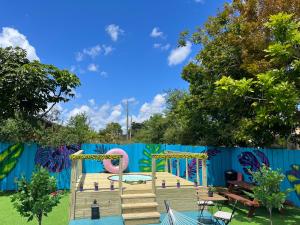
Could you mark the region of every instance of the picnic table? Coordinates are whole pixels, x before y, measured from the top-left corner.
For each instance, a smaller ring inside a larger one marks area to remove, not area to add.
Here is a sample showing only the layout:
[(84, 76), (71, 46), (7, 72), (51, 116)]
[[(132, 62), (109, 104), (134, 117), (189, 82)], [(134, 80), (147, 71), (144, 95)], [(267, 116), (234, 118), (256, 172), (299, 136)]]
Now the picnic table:
[(254, 186), (253, 184), (243, 181), (228, 181), (229, 185), (229, 192), (232, 192), (235, 188), (239, 188), (247, 191), (252, 191), (252, 190)]
[[(253, 216), (256, 209), (257, 208), (259, 207), (259, 202), (254, 199), (252, 200), (247, 197), (245, 197), (240, 194), (241, 190), (246, 190), (244, 191), (252, 192), (254, 185), (250, 183), (243, 181), (228, 181), (229, 185), (228, 192), (222, 193), (230, 200), (236, 200), (245, 205), (249, 207), (248, 216), (248, 217), (252, 217)], [(234, 192), (234, 190), (238, 190), (240, 192), (238, 193)]]

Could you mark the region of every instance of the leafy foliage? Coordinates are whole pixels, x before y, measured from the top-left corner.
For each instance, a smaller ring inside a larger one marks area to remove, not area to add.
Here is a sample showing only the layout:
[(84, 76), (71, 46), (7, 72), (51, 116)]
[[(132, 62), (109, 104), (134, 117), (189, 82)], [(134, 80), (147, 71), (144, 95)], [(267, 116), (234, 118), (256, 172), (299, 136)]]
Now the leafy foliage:
[(21, 117), (44, 116), (48, 111), (48, 105), (54, 105), (60, 102), (67, 102), (70, 98), (74, 96), (73, 89), (79, 86), (80, 82), (77, 76), (65, 70), (61, 70), (54, 66), (43, 64), (37, 61), (30, 62), (26, 56), (26, 51), (20, 48), (15, 48), (9, 47), (7, 48), (0, 48), (0, 94), (1, 98), (0, 107), (0, 118), (3, 119), (12, 118), (17, 114), (23, 115)]
[(235, 146), (269, 146), (277, 141), (294, 139), (295, 128), (299, 125), (299, 113), (295, 108), (299, 101), (299, 24), (296, 20), (300, 15), (300, 1), (264, 0), (265, 1), (255, 0), (248, 1), (236, 0), (229, 4), (225, 4), (223, 9), (214, 17), (210, 17), (205, 25), (192, 34), (186, 31), (181, 33), (178, 45), (185, 45), (187, 40), (203, 46), (193, 61), (184, 67), (182, 74), (182, 78), (189, 83), (189, 93), (181, 98), (167, 115), (176, 126), (174, 134), (175, 142), (185, 144), (197, 144)]
[(22, 144), (18, 143), (10, 146), (6, 149), (0, 153), (0, 181), (3, 179), (14, 169), (18, 162), (19, 157), (21, 156), (24, 150), (24, 146)]
[(104, 142), (111, 143), (119, 143), (121, 139), (122, 135), (122, 129), (120, 124), (118, 123), (112, 122), (107, 124), (105, 129), (101, 130), (100, 131), (99, 133), (101, 137), (102, 137)]
[(56, 182), (55, 178), (50, 176), (47, 170), (43, 168), (37, 168), (33, 174), (30, 182), (27, 182), (25, 178), (21, 178), (18, 182), (18, 192), (12, 196), (12, 201), (15, 209), (19, 212), (21, 216), (28, 218), (28, 222), (36, 218), (38, 221), (39, 225), (41, 225), (43, 216), (46, 216), (52, 211), (53, 207), (57, 206), (59, 202), (61, 196), (56, 190)]
[(270, 219), (271, 225), (272, 225), (272, 209), (275, 208), (281, 209), (286, 198), (286, 192), (281, 192), (280, 190), (280, 186), (283, 181), (285, 177), (283, 173), (282, 175), (278, 170), (276, 171), (264, 165), (259, 169), (261, 170), (254, 172), (252, 172), (253, 179), (256, 184), (257, 184), (253, 189), (254, 198), (256, 199), (265, 206), (268, 210), (270, 214)]

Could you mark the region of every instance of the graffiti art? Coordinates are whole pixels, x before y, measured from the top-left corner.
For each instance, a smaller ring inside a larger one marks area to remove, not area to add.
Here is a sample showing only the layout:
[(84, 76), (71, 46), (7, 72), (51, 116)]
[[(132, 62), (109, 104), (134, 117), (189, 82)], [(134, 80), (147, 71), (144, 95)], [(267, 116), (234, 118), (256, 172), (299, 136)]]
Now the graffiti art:
[(294, 188), (296, 194), (299, 200), (300, 200), (300, 165), (298, 164), (292, 164), (291, 166), (291, 170), (286, 171), (286, 176), (292, 187), (293, 188)]
[(80, 145), (72, 145), (68, 146), (61, 146), (57, 148), (39, 148), (36, 153), (35, 158), (35, 164), (43, 167), (48, 169), (49, 172), (61, 172), (62, 170), (70, 168), (71, 164), (71, 161), (69, 157), (72, 154), (76, 152), (80, 149)]
[(243, 168), (244, 173), (248, 175), (249, 179), (252, 180), (252, 177), (251, 172), (255, 172), (258, 171), (263, 164), (267, 166), (268, 168), (270, 165), (269, 160), (265, 154), (262, 151), (258, 150), (254, 150), (253, 153), (248, 151), (243, 152), (238, 156), (238, 160), (240, 164)]
[[(159, 154), (164, 152), (160, 144), (148, 144), (143, 151), (143, 157), (139, 162), (139, 167), (141, 172), (151, 172), (152, 170), (152, 154)], [(159, 172), (163, 172), (164, 170), (165, 164), (165, 160), (161, 159), (160, 159), (156, 161), (156, 171)]]
[(0, 181), (6, 177), (15, 167), (17, 165), (18, 161), (24, 150), (24, 146), (22, 144), (18, 143), (10, 146), (0, 153)]

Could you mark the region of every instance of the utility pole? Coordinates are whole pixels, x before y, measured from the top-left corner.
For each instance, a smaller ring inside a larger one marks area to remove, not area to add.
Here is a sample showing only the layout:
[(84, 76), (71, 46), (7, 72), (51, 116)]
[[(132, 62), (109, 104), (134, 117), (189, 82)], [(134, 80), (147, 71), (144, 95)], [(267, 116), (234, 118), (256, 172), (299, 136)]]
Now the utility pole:
[(132, 138), (132, 114), (131, 116), (130, 119), (131, 117), (130, 122), (130, 137), (129, 135), (130, 139), (129, 137), (130, 141)]

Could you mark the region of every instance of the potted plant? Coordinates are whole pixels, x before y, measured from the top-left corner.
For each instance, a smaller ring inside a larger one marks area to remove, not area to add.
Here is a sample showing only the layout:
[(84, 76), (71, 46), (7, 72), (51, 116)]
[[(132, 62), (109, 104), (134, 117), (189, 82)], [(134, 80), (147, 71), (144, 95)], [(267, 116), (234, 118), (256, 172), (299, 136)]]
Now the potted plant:
[(181, 180), (177, 179), (177, 188), (180, 188), (180, 181)]
[(110, 181), (110, 190), (114, 190), (114, 181)]
[(208, 190), (208, 197), (213, 197), (213, 194), (216, 190), (216, 188), (211, 185), (209, 185)]
[(98, 182), (94, 182), (94, 190), (97, 191), (98, 191), (99, 187), (98, 186)]
[(83, 191), (83, 183), (81, 181), (79, 185), (79, 190), (82, 191)]
[(165, 188), (166, 186), (166, 181), (164, 180), (162, 180), (162, 188)]

